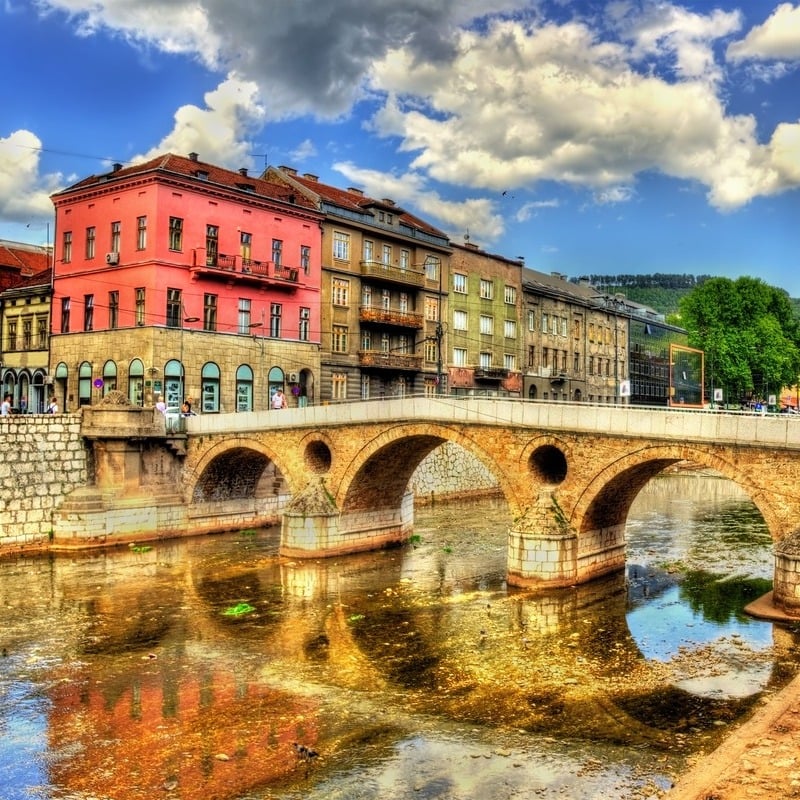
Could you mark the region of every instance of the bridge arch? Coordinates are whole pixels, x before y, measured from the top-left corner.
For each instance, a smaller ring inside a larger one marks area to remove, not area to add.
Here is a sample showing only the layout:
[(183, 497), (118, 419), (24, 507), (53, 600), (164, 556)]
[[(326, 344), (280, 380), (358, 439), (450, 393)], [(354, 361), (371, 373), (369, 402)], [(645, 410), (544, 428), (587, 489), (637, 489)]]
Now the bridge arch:
[(343, 514), (361, 511), (369, 508), (400, 507), (403, 496), (407, 493), (412, 474), (428, 454), (445, 442), (457, 444), (474, 457), (493, 475), (512, 512), (518, 514), (525, 500), (519, 496), (518, 487), (502, 466), (479, 441), (458, 428), (439, 424), (425, 423), (414, 425), (395, 425), (383, 430), (354, 453), (343, 471), (335, 496), (337, 504)]

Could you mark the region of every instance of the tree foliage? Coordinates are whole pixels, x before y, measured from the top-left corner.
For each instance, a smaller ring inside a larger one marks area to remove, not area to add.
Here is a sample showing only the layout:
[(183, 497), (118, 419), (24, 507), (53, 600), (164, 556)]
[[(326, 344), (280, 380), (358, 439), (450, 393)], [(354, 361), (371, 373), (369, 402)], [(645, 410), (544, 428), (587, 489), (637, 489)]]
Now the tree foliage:
[(781, 388), (795, 383), (800, 372), (800, 327), (788, 294), (783, 290), (770, 286), (757, 278), (742, 277), (734, 281), (726, 278), (712, 278), (704, 281), (680, 300), (680, 324), (689, 332), (689, 345), (705, 351), (707, 378), (717, 386), (727, 387), (728, 396), (754, 394), (763, 398), (770, 392), (779, 392)]

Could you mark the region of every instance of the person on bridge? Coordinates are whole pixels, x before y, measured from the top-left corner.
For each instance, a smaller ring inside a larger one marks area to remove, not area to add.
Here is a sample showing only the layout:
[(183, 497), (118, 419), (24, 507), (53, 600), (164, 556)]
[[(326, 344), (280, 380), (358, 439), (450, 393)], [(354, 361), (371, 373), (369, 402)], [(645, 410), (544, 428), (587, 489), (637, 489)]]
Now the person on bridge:
[(287, 407), (287, 401), (282, 389), (278, 388), (275, 392), (272, 397), (271, 405), (273, 409), (282, 409)]

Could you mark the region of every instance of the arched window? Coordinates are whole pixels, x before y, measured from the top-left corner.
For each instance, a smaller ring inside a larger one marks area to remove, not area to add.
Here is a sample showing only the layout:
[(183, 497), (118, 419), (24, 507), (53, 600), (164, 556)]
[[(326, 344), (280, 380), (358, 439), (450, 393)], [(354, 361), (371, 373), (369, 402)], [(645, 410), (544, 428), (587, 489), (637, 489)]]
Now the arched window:
[(78, 370), (79, 406), (91, 405), (92, 389), (92, 366), (90, 362), (84, 361), (79, 366)]
[(220, 411), (220, 370), (218, 365), (212, 362), (208, 362), (202, 366), (201, 379), (201, 408), (203, 413), (216, 413)]
[(236, 411), (240, 412), (253, 411), (253, 370), (247, 365), (242, 365), (237, 369), (236, 376)]
[(117, 390), (117, 366), (115, 362), (110, 359), (103, 364), (103, 385), (102, 392), (104, 396), (113, 390)]
[(529, 388), (529, 392), (528, 393), (529, 399), (533, 399), (532, 400), (537, 398), (538, 391), (536, 386), (532, 384)]
[(183, 367), (180, 361), (173, 359), (166, 363), (164, 369), (164, 385), (165, 401), (167, 406), (179, 408), (183, 402), (184, 396)]
[(142, 407), (144, 404), (144, 370), (143, 363), (140, 359), (136, 358), (130, 362), (128, 373), (128, 400), (133, 405)]
[(272, 397), (278, 389), (284, 389), (285, 375), (283, 371), (280, 367), (274, 366), (269, 370), (268, 377), (268, 389), (267, 408), (271, 408)]

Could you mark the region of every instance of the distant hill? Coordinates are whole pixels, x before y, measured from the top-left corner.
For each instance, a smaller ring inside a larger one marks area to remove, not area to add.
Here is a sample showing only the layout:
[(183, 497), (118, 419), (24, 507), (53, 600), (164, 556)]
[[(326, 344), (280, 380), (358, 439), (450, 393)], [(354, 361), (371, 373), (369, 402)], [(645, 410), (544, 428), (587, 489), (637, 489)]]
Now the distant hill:
[(655, 273), (638, 275), (621, 274), (617, 275), (587, 275), (581, 276), (575, 280), (587, 280), (595, 287), (608, 294), (622, 293), (630, 300), (645, 305), (666, 316), (678, 313), (680, 298), (713, 276), (708, 275), (672, 274)]

